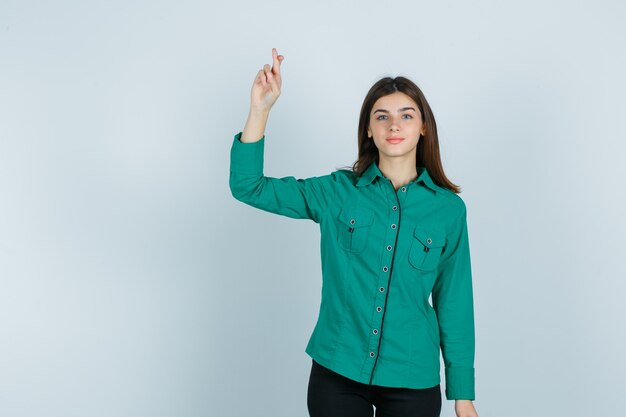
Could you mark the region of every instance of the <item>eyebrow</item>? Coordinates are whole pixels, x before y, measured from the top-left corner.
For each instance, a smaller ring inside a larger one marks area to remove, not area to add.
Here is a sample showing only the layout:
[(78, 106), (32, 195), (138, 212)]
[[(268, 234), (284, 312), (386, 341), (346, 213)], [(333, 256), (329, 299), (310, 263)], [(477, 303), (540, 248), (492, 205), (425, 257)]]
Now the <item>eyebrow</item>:
[[(398, 108), (398, 112), (407, 111), (407, 110), (411, 110), (415, 111), (416, 110), (412, 107), (404, 107), (399, 109)], [(389, 113), (389, 111), (385, 109), (376, 109), (372, 114), (379, 112)]]

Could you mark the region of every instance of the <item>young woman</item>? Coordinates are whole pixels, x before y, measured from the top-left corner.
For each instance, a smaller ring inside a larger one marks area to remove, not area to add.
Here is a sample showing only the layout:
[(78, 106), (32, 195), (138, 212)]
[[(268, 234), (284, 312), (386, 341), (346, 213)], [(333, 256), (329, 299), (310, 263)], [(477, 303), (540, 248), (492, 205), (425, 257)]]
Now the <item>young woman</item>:
[(474, 314), (466, 207), (459, 195), (459, 188), (446, 178), (441, 164), (435, 119), (422, 91), (405, 77), (383, 78), (372, 86), (362, 105), (358, 131), (358, 159), (350, 169), (341, 169), (326, 175), (304, 179), (266, 177), (263, 172), (264, 133), (270, 110), (280, 94), (282, 81), (280, 66), (284, 58), (273, 49), (273, 65), (266, 64), (257, 74), (252, 87), (249, 114), (243, 131), (236, 134), (232, 143), (229, 185), (233, 196), (242, 202), (266, 211), (295, 218), (311, 219), (320, 225), (323, 284), (319, 317), (306, 349), (312, 360), (307, 402), (311, 417), (372, 417), (374, 405), (377, 416), (439, 416), (441, 411), (440, 350), (445, 364), (446, 398), (454, 401), (457, 417), (478, 417), (474, 407)]

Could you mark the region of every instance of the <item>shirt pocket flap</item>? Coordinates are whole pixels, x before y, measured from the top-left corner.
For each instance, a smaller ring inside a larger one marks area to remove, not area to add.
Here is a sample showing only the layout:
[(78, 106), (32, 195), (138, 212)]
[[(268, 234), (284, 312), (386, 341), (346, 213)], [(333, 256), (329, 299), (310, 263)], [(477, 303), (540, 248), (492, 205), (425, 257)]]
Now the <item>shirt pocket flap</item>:
[(444, 247), (446, 238), (445, 233), (439, 230), (420, 226), (416, 226), (413, 233), (414, 237), (409, 253), (409, 261), (414, 268), (423, 271), (432, 271), (438, 266), (439, 260)]
[(374, 218), (374, 212), (371, 210), (360, 208), (343, 208), (340, 213), (339, 220), (346, 225), (351, 228), (357, 228), (366, 226), (370, 226), (373, 222)]
[(418, 239), (424, 246), (430, 248), (434, 248), (443, 247), (445, 244), (445, 234), (442, 232), (437, 230), (425, 228), (420, 226), (416, 226), (414, 230), (414, 237)]

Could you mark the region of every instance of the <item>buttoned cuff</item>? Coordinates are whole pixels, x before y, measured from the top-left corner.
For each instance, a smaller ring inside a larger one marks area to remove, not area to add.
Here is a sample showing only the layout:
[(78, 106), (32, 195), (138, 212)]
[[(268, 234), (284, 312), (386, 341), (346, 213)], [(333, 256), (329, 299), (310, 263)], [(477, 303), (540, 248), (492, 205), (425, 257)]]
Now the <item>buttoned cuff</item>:
[(240, 139), (243, 132), (239, 132), (234, 137), (231, 149), (231, 154), (230, 171), (242, 174), (259, 175), (263, 175), (264, 142), (265, 135), (259, 141), (242, 143)]
[(457, 367), (453, 367), (451, 368), (445, 368), (446, 389), (445, 392), (447, 400), (475, 400), (475, 368)]

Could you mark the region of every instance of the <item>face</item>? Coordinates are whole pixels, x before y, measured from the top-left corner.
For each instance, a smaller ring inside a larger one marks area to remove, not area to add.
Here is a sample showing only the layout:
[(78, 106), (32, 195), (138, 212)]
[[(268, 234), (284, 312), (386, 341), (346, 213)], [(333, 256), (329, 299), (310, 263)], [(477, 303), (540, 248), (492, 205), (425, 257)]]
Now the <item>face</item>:
[(421, 114), (416, 102), (403, 92), (395, 92), (378, 99), (371, 110), (367, 136), (373, 139), (379, 151), (380, 158), (409, 157), (414, 158), (420, 134), (425, 135), (424, 125), (421, 120)]

